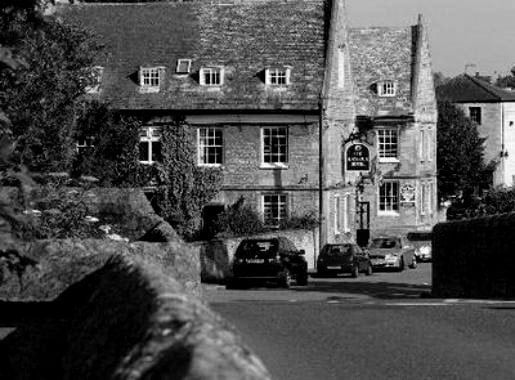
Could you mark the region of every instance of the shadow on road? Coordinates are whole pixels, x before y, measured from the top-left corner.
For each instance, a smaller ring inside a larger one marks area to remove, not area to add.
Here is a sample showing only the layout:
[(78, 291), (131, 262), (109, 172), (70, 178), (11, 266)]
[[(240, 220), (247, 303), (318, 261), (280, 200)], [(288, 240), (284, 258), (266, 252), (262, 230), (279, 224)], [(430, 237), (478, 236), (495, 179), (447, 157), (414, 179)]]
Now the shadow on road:
[(335, 293), (363, 295), (375, 298), (384, 299), (414, 298), (429, 297), (431, 290), (431, 286), (427, 285), (419, 285), (390, 282), (352, 282), (330, 281), (321, 281), (317, 278), (313, 278), (307, 287), (298, 287), (292, 288), (296, 291), (302, 292), (309, 291)]

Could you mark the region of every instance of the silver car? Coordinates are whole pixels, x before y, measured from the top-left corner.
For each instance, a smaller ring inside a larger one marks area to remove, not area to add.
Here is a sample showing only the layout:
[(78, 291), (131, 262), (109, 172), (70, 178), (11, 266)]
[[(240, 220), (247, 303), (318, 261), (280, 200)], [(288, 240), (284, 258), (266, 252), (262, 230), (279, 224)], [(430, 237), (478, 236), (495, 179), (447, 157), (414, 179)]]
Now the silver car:
[(401, 236), (383, 236), (372, 239), (368, 249), (369, 255), (373, 269), (389, 268), (401, 271), (407, 267), (416, 268), (417, 262), (415, 255), (415, 250), (412, 246), (405, 242)]

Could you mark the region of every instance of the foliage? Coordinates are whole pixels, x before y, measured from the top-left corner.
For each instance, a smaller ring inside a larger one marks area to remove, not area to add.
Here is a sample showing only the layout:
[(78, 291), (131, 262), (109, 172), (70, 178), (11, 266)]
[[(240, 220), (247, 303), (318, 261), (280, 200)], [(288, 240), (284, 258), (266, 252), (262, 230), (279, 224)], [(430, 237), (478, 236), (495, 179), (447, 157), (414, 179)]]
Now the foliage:
[(318, 227), (319, 221), (316, 211), (312, 211), (305, 214), (294, 214), (292, 215), (281, 223), (279, 228), (284, 230), (293, 229), (305, 229), (309, 230)]
[(245, 203), (245, 200), (242, 196), (236, 203), (232, 205), (225, 211), (218, 216), (215, 227), (219, 235), (226, 236), (243, 236), (256, 234), (273, 231), (297, 229), (305, 229), (309, 230), (319, 226), (319, 221), (315, 211), (309, 212), (305, 214), (294, 214), (282, 221), (278, 227), (272, 227), (264, 225), (261, 215), (253, 208), (249, 205)]
[(451, 78), (447, 77), (441, 72), (434, 72), (433, 77), (434, 83), (434, 87), (436, 88), (447, 83)]
[(77, 122), (77, 130), (75, 136), (76, 140), (86, 139), (93, 147), (82, 154), (76, 156), (73, 163), (72, 174), (76, 177), (82, 175), (97, 177), (100, 181), (100, 185), (107, 187), (112, 186), (121, 187), (140, 186), (149, 181), (149, 170), (139, 164), (137, 151), (141, 122), (134, 118), (125, 116), (119, 112), (111, 110), (104, 104), (94, 101), (86, 104), (79, 115)]
[(100, 47), (89, 33), (79, 28), (62, 23), (48, 17), (41, 16), (36, 9), (17, 9), (3, 5), (0, 9), (0, 44), (10, 47), (17, 56), (23, 57), (25, 64), (15, 70), (0, 69), (0, 107), (12, 123), (9, 131), (17, 142), (13, 156), (16, 162), (27, 165), (32, 171), (53, 171), (66, 170), (69, 166), (74, 153), (73, 146), (74, 120), (91, 76), (90, 68)]
[(475, 197), (467, 201), (459, 198), (447, 211), (447, 218), (450, 220), (464, 219), (481, 216), (512, 212), (515, 211), (515, 188), (498, 188), (496, 189), (491, 189), (483, 194), (481, 197)]
[(219, 215), (216, 224), (217, 231), (226, 236), (242, 236), (265, 232), (266, 230), (259, 214), (249, 205), (245, 204), (243, 198), (240, 198), (240, 200)]
[(499, 76), (496, 80), (495, 85), (502, 88), (515, 88), (515, 67), (511, 69), (511, 75), (501, 76)]
[(196, 163), (196, 151), (193, 143), (195, 137), (194, 132), (182, 119), (176, 119), (171, 127), (162, 129), (161, 141), (162, 145), (162, 161), (154, 165), (157, 173), (156, 182), (158, 206), (160, 213), (176, 230), (182, 236), (187, 239), (191, 239), (200, 226), (202, 208), (208, 202), (219, 192), (223, 179), (221, 168), (207, 168), (199, 167)]
[(448, 102), (439, 102), (438, 106), (437, 143), (438, 191), (438, 196), (441, 201), (461, 196), (468, 198), (481, 187), (488, 187), (488, 173), (492, 171), (493, 163), (486, 166), (483, 161), (484, 139), (480, 138), (476, 126), (459, 108)]
[(103, 186), (131, 187), (152, 185), (153, 189), (152, 203), (158, 214), (167, 220), (183, 238), (192, 239), (200, 226), (202, 207), (218, 193), (222, 184), (222, 169), (199, 167), (196, 162), (196, 152), (194, 144), (195, 132), (180, 118), (167, 125), (163, 125), (161, 131), (161, 161), (150, 165), (139, 164), (138, 144), (141, 122), (118, 112), (110, 110), (104, 105), (99, 103), (90, 103), (85, 109), (78, 121), (77, 138), (92, 137), (93, 146), (90, 151), (78, 157), (74, 164), (74, 176), (89, 175), (99, 179), (99, 184)]

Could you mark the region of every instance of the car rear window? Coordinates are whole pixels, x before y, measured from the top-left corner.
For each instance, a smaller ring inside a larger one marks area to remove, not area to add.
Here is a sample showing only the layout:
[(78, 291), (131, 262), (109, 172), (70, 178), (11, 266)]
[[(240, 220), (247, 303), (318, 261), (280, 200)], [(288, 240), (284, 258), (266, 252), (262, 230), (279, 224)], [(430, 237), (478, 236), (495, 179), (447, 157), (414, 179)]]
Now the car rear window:
[(352, 252), (352, 246), (350, 245), (327, 245), (326, 247), (325, 245), (323, 252), (321, 253), (327, 255), (332, 256), (339, 256), (350, 255)]
[(243, 240), (240, 244), (236, 252), (236, 256), (241, 257), (266, 257), (275, 256), (278, 250), (278, 240)]
[(371, 244), (370, 247), (373, 248), (382, 248), (386, 249), (393, 248), (397, 247), (397, 239), (393, 238), (376, 238), (374, 239), (373, 239)]

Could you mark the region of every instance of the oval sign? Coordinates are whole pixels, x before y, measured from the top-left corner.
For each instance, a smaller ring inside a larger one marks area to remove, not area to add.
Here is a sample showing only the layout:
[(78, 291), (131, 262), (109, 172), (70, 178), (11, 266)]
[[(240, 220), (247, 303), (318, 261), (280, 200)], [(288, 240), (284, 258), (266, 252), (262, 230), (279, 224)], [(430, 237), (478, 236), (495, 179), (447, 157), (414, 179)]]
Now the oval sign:
[(363, 144), (353, 144), (348, 147), (346, 154), (346, 170), (351, 171), (370, 171), (370, 162), (369, 149)]

